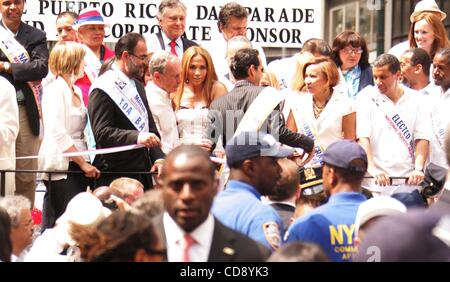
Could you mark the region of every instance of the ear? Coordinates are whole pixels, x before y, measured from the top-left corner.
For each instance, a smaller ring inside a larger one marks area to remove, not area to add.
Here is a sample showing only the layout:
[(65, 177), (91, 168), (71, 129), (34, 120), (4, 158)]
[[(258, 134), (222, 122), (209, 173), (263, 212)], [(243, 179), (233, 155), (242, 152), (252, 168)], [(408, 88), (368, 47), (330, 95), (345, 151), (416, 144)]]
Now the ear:
[(242, 171), (249, 177), (254, 177), (255, 175), (255, 163), (251, 160), (245, 160), (242, 164)]
[(423, 70), (423, 66), (421, 64), (417, 64), (415, 67), (414, 72), (416, 74), (420, 74)]
[(123, 51), (121, 56), (121, 60), (124, 61), (126, 58), (127, 60), (129, 56), (130, 56), (128, 51)]
[(219, 23), (217, 24), (219, 32), (222, 33), (223, 31), (223, 24), (221, 23)]

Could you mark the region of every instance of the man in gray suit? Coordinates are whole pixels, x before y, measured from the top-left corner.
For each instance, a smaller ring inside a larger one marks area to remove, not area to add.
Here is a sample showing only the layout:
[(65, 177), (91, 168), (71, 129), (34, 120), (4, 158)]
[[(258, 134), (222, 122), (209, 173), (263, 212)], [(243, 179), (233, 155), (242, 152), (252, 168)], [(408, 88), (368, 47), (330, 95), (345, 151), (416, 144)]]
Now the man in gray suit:
[[(245, 113), (256, 98), (265, 88), (258, 86), (262, 76), (263, 70), (263, 66), (257, 50), (248, 48), (239, 50), (231, 59), (230, 69), (236, 81), (235, 88), (227, 94), (213, 101), (210, 106), (209, 118), (210, 122), (208, 133), (216, 144), (221, 135), (224, 148), (228, 140), (232, 138), (238, 125)], [(262, 127), (254, 130), (261, 130), (268, 129), (267, 132), (274, 136), (278, 136), (280, 143), (294, 147), (301, 148), (307, 153), (312, 154), (314, 143), (312, 139), (302, 134), (292, 132), (286, 128), (284, 119), (281, 114), (279, 104), (265, 121)]]
[(215, 166), (211, 161), (207, 152), (200, 147), (191, 145), (181, 145), (172, 150), (167, 157), (163, 169), (159, 185), (162, 185), (163, 197), (166, 211), (154, 219), (157, 230), (167, 248), (168, 261), (228, 262), (263, 261), (269, 256), (269, 251), (263, 246), (244, 235), (230, 229), (214, 218), (210, 211), (214, 198), (217, 192), (218, 180), (215, 176)]

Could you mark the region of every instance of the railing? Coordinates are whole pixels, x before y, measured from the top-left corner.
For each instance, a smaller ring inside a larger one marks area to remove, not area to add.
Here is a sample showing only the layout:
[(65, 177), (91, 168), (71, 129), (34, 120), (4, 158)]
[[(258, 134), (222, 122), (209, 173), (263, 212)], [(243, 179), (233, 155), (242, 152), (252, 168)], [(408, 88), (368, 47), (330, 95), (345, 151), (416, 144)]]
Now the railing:
[[(6, 192), (6, 173), (46, 173), (49, 175), (48, 179), (49, 185), (48, 189), (52, 188), (51, 187), (51, 180), (52, 174), (84, 174), (84, 172), (82, 171), (55, 171), (33, 170), (0, 170), (0, 195), (1, 197), (5, 196)], [(133, 172), (124, 171), (126, 172), (116, 171), (113, 172), (109, 171), (101, 171), (101, 174), (107, 174), (128, 175), (132, 175), (136, 174), (143, 175), (153, 175), (158, 173), (156, 172), (151, 172), (147, 171), (141, 172), (131, 171)], [(98, 186), (96, 185), (97, 179), (93, 178), (94, 183), (94, 187)]]

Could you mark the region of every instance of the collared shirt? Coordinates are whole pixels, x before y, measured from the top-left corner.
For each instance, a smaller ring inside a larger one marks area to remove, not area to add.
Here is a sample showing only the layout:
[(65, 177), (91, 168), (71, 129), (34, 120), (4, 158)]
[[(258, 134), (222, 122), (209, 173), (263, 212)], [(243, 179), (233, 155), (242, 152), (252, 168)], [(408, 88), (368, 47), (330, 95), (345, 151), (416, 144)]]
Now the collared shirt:
[(342, 74), (340, 83), (342, 88), (343, 88), (343, 93), (354, 100), (359, 91), (357, 90), (359, 89), (361, 73), (361, 69), (359, 65), (358, 65), (347, 71), (342, 71), (340, 68), (340, 74)]
[(168, 93), (160, 88), (155, 84), (153, 82), (149, 82), (146, 87), (146, 94), (150, 109), (152, 113), (154, 121), (161, 136), (162, 148), (163, 152), (167, 154), (171, 150), (175, 147), (180, 144), (179, 135), (176, 118), (175, 114), (173, 110), (171, 101)]
[[(213, 216), (209, 214), (206, 220), (190, 233), (188, 233), (192, 236), (196, 243), (189, 249), (189, 257), (191, 262), (207, 262), (208, 260), (212, 242), (215, 224)], [(182, 243), (181, 243), (186, 232), (179, 226), (176, 223), (166, 211), (163, 216), (163, 221), (167, 245), (168, 262), (183, 262), (183, 254)]]
[(335, 261), (351, 261), (351, 257), (356, 251), (354, 244), (354, 225), (356, 214), (360, 204), (366, 200), (364, 194), (353, 192), (342, 192), (332, 195), (329, 199), (327, 203), (311, 211), (305, 215), (297, 219), (290, 227), (287, 234), (287, 242), (294, 241), (303, 241), (317, 243), (324, 251), (330, 260)]
[(283, 232), (283, 225), (282, 220), (274, 208), (261, 202), (261, 194), (255, 188), (248, 184), (240, 181), (230, 180), (225, 190), (220, 193), (215, 199), (211, 210), (215, 217), (228, 227), (236, 231), (240, 232), (261, 243), (271, 249), (275, 249), (280, 245)]
[[(148, 50), (150, 52), (162, 51), (161, 45), (156, 33), (149, 35), (146, 39)], [(176, 51), (179, 58), (181, 59), (183, 55), (183, 43), (181, 37), (178, 37), (175, 41), (177, 45), (176, 46)], [(170, 44), (172, 40), (168, 38), (166, 34), (162, 31), (161, 32), (163, 41), (165, 46), (164, 50), (170, 52), (171, 49)]]
[[(427, 108), (422, 105), (422, 99), (417, 92), (407, 87), (401, 86), (404, 91), (403, 95), (395, 104), (386, 96), (382, 94), (374, 87), (375, 92), (368, 95), (359, 95), (356, 101), (357, 121), (357, 138), (368, 138), (370, 142), (374, 162), (376, 169), (383, 171), (391, 176), (406, 177), (414, 170), (414, 162), (406, 146), (399, 137), (397, 132), (393, 128), (387, 121), (385, 117), (386, 112), (382, 107), (392, 108), (401, 118), (412, 135), (413, 140), (423, 139), (430, 140), (431, 136), (431, 122), (429, 113)], [(372, 99), (373, 95), (384, 101), (379, 108)]]

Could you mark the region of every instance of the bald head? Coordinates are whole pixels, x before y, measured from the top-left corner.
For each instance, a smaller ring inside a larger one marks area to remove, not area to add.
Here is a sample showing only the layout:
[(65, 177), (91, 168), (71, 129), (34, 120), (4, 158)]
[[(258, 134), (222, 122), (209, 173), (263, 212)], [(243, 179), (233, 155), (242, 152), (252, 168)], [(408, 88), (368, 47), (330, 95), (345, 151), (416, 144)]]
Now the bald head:
[(181, 145), (172, 150), (167, 156), (163, 168), (161, 178), (168, 174), (168, 167), (178, 164), (183, 163), (187, 160), (194, 158), (200, 158), (208, 164), (209, 168), (210, 175), (213, 179), (215, 175), (215, 167), (210, 158), (209, 154), (205, 150), (198, 146), (194, 145)]

